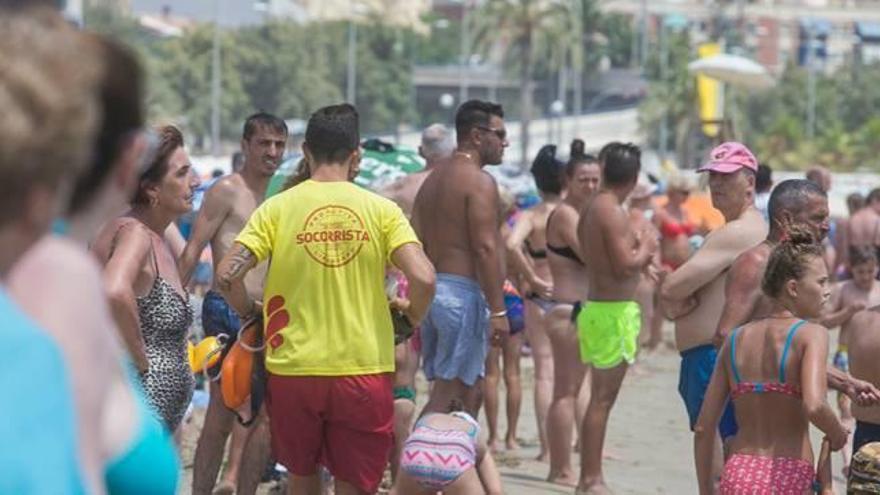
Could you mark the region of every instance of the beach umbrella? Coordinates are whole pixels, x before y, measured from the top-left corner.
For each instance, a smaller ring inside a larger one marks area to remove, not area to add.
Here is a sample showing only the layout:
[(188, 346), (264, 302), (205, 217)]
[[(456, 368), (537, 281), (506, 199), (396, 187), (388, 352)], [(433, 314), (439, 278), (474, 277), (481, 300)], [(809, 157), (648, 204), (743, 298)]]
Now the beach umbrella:
[(416, 150), (394, 146), (389, 143), (375, 139), (369, 139), (362, 144), (363, 151), (359, 174), (355, 179), (355, 183), (372, 190), (378, 190), (404, 176), (423, 170), (426, 165)]
[(773, 78), (763, 66), (748, 58), (736, 55), (726, 54), (719, 54), (696, 60), (688, 64), (688, 69), (691, 73), (706, 76), (736, 87), (751, 89), (764, 89), (772, 86), (775, 82)]
[[(362, 187), (375, 191), (387, 185), (404, 176), (423, 170), (425, 166), (424, 161), (415, 150), (393, 146), (389, 143), (375, 139), (370, 139), (362, 143), (362, 157), (359, 173), (354, 182)], [(296, 173), (298, 164), (303, 155), (293, 155), (284, 160), (270, 181), (267, 191), (267, 197), (277, 194), (281, 189), (288, 178)]]
[(271, 197), (279, 192), (289, 177), (296, 173), (298, 164), (303, 156), (300, 154), (294, 154), (284, 159), (276, 172), (271, 179), (267, 188), (266, 197)]

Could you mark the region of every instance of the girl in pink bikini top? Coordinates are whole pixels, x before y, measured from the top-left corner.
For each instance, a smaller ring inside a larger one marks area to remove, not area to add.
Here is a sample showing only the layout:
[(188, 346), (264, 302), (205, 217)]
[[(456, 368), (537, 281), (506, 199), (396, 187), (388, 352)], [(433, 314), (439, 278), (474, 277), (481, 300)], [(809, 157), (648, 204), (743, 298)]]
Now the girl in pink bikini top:
[(808, 493), (814, 488), (815, 472), (808, 428), (811, 423), (824, 433), (833, 450), (839, 450), (846, 442), (847, 432), (827, 402), (826, 367), (828, 337), (826, 328), (805, 320), (818, 319), (830, 295), (827, 269), (822, 257), (823, 249), (812, 234), (795, 227), (789, 233), (789, 238), (775, 248), (768, 261), (762, 284), (762, 291), (773, 300), (774, 305), (767, 318), (751, 322), (734, 330), (722, 348), (695, 429), (695, 457), (701, 494), (715, 493), (716, 474), (712, 472), (712, 460), (718, 423), (728, 400), (734, 401), (738, 432), (728, 445), (730, 456), (725, 463), (719, 487), (720, 494), (749, 493)]

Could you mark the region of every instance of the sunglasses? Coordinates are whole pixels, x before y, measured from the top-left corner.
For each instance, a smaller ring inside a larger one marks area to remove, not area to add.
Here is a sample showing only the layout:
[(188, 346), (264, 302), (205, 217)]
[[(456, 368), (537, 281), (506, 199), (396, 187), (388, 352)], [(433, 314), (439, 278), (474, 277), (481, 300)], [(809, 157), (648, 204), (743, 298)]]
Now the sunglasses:
[(155, 130), (149, 128), (133, 131), (133, 135), (141, 134), (144, 138), (146, 143), (145, 147), (138, 164), (138, 174), (140, 176), (147, 172), (150, 167), (153, 163), (159, 150), (160, 141), (159, 136)]
[(490, 127), (484, 126), (477, 126), (478, 129), (485, 131), (490, 132), (496, 135), (502, 141), (506, 140), (506, 129), (494, 129)]

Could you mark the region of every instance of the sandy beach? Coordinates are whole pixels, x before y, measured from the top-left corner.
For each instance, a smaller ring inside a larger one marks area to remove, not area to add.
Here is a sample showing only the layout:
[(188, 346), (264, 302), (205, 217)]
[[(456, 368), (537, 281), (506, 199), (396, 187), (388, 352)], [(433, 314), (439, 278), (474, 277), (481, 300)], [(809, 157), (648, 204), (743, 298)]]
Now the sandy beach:
[[(658, 351), (641, 354), (636, 365), (628, 373), (609, 423), (606, 445), (605, 475), (614, 494), (692, 494), (698, 492), (693, 464), (692, 439), (683, 405), (677, 391), (680, 358), (675, 350), (664, 344)], [(532, 361), (523, 357), (523, 404), (518, 436), (524, 446), (515, 451), (500, 451), (498, 458), (506, 494), (521, 495), (541, 493), (554, 494), (572, 494), (574, 488), (546, 483), (548, 464), (533, 460), (538, 452), (537, 435), (532, 398)], [(186, 430), (183, 441), (183, 452), (185, 469), (181, 493), (190, 494), (192, 455), (203, 411), (197, 410)], [(419, 380), (419, 407), (427, 397), (427, 384)], [(260, 493), (277, 493), (277, 487), (269, 482), (260, 486)], [(836, 493), (845, 493), (843, 478), (835, 477)], [(834, 473), (840, 472), (840, 456), (834, 455)], [(502, 434), (505, 427), (503, 405), (499, 420)], [(814, 452), (818, 451), (819, 437), (814, 430)], [(671, 324), (665, 327), (667, 341), (671, 341)], [(579, 464), (579, 456), (575, 454), (572, 461)], [(836, 409), (833, 397), (829, 395), (832, 405)]]

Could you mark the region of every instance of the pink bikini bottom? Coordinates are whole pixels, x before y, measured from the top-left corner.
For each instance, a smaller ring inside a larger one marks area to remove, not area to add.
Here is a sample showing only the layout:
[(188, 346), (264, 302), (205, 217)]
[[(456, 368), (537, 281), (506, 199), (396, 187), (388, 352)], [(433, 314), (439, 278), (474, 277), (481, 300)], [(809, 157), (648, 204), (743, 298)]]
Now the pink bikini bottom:
[(804, 459), (781, 457), (771, 457), (743, 454), (734, 454), (725, 464), (720, 485), (720, 495), (771, 495), (802, 495), (812, 493), (815, 477), (814, 467)]

